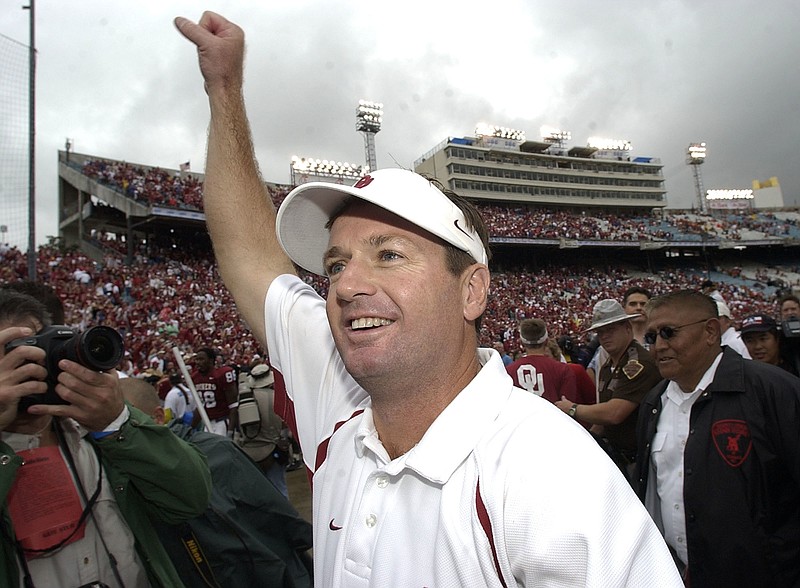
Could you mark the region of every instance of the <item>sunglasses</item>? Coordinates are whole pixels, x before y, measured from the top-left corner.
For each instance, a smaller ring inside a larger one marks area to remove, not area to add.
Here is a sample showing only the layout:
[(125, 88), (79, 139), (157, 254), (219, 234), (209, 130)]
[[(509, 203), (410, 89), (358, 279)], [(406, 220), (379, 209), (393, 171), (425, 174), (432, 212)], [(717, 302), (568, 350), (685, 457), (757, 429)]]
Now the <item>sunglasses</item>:
[(644, 341), (649, 345), (655, 344), (658, 335), (664, 340), (668, 340), (674, 337), (680, 329), (690, 326), (706, 322), (710, 318), (706, 318), (676, 327), (672, 327), (666, 326), (661, 328), (654, 332), (647, 332), (644, 336)]

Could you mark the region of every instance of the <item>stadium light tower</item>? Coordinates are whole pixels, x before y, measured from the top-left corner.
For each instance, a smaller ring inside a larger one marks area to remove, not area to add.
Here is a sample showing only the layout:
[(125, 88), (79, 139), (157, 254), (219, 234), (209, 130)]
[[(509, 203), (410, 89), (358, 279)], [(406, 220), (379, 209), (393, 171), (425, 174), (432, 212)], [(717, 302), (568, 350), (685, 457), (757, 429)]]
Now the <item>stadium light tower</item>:
[(383, 112), (383, 104), (365, 100), (360, 100), (356, 110), (356, 130), (364, 134), (366, 162), (368, 166), (368, 171), (374, 171), (377, 167), (375, 148), (375, 135), (380, 131), (382, 122)]
[(707, 152), (705, 142), (699, 142), (690, 144), (687, 150), (687, 164), (692, 167), (695, 183), (699, 211), (706, 213), (706, 207), (700, 166), (704, 163)]

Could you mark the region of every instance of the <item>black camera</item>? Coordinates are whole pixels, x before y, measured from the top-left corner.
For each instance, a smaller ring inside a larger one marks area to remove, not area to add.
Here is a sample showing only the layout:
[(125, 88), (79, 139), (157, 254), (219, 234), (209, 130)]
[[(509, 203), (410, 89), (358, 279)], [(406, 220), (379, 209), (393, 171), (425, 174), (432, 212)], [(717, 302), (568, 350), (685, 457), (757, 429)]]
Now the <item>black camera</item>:
[(4, 352), (8, 353), (17, 347), (26, 346), (38, 347), (46, 351), (45, 366), (47, 370), (47, 392), (43, 394), (34, 394), (20, 398), (19, 411), (24, 413), (28, 407), (35, 404), (68, 404), (54, 391), (61, 371), (58, 366), (59, 360), (66, 359), (98, 372), (115, 368), (123, 357), (124, 347), (121, 335), (111, 327), (103, 326), (92, 327), (81, 333), (71, 328), (61, 325), (54, 325), (44, 328), (35, 335), (16, 339), (6, 344)]
[(784, 337), (793, 339), (800, 337), (800, 318), (794, 316), (790, 316), (790, 317), (782, 321), (780, 327), (781, 332)]

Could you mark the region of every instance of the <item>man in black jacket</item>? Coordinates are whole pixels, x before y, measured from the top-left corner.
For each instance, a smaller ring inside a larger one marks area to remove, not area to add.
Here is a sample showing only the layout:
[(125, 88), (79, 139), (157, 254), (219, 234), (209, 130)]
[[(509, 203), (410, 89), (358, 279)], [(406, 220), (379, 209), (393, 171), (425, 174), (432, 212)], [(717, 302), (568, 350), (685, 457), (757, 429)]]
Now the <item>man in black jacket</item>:
[(720, 347), (720, 330), (716, 304), (710, 297), (698, 292), (678, 291), (651, 300), (647, 308), (647, 339), (664, 381), (655, 387), (641, 403), (637, 430), (639, 453), (637, 460), (638, 493), (664, 535), (688, 584), (694, 588), (708, 586), (796, 586), (800, 584), (800, 379), (776, 367), (744, 359), (731, 349)]

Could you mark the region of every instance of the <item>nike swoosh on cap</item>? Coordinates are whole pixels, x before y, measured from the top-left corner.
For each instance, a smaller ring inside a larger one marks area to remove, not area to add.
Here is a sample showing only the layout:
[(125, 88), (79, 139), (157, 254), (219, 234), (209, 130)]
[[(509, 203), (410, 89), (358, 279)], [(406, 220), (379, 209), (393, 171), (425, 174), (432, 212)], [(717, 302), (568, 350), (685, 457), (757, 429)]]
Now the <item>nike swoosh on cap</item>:
[(342, 529), (344, 527), (336, 525), (335, 526), (334, 519), (332, 518), (329, 523), (329, 529), (333, 531), (337, 531)]
[(465, 235), (472, 240), (474, 240), (474, 238), (466, 231), (461, 227), (459, 225), (459, 221), (457, 218), (455, 221), (454, 219), (454, 224), (457, 229)]

